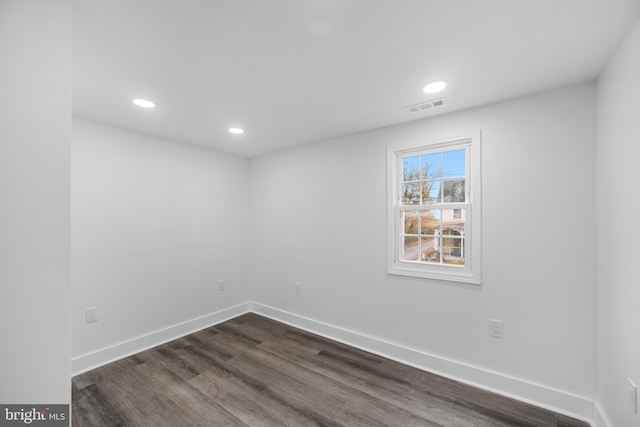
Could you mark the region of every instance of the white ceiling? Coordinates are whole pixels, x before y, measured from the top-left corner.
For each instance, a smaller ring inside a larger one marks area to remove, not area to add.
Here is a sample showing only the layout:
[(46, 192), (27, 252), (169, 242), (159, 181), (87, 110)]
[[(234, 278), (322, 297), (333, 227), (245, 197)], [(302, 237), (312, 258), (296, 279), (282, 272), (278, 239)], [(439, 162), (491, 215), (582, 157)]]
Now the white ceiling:
[[(636, 0), (78, 0), (74, 1), (73, 111), (76, 115), (143, 132), (245, 156), (255, 156), (289, 147), (318, 141), (595, 79), (640, 13), (640, 1)], [(418, 113), (408, 113), (403, 107), (441, 96), (445, 97), (446, 105)], [(441, 95), (425, 95), (420, 89), (426, 82), (443, 79), (450, 84)], [(154, 110), (143, 110), (130, 103), (133, 97), (151, 98), (158, 104)], [(226, 129), (233, 126), (245, 128), (245, 135), (230, 135)]]

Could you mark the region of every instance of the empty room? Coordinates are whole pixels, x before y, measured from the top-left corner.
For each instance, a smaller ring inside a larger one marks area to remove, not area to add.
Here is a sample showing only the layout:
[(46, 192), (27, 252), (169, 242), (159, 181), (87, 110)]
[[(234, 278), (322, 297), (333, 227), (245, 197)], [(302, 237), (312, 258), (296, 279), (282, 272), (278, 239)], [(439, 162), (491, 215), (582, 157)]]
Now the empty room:
[(0, 425), (149, 426), (469, 426), (640, 427), (640, 289), (636, 280), (640, 209), (637, 199), (640, 114), (640, 1), (636, 0), (183, 0), (0, 0), (1, 164)]

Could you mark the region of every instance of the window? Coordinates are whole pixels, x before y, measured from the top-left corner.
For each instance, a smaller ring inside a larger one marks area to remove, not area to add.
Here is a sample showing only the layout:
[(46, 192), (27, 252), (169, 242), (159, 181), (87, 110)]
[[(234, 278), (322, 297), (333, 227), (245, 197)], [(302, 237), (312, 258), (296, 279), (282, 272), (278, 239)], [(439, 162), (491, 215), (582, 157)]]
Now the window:
[(480, 284), (481, 278), (480, 227), (480, 133), (441, 141), (418, 146), (389, 146), (388, 152), (388, 273)]

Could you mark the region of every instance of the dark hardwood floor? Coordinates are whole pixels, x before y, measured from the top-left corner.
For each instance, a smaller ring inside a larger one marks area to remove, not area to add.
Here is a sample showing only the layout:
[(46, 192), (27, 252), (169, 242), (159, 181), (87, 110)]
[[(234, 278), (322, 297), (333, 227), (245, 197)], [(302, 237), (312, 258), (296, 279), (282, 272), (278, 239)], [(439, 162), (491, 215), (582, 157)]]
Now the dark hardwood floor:
[(74, 427), (87, 426), (319, 426), (526, 426), (587, 427), (586, 423), (481, 390), (374, 355), (253, 314), (247, 314), (237, 318), (77, 376), (73, 378), (72, 421)]

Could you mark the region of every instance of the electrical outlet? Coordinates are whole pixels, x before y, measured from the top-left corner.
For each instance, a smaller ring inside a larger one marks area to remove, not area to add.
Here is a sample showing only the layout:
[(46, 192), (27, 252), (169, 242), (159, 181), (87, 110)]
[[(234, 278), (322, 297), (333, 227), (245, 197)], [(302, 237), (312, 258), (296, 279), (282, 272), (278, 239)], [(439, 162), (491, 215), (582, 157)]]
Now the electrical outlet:
[(98, 307), (90, 307), (85, 309), (85, 319), (86, 323), (98, 322)]
[(300, 294), (301, 292), (301, 283), (299, 282), (294, 282), (294, 293), (296, 294)]
[(219, 280), (219, 289), (220, 291), (224, 291), (226, 288), (226, 279), (223, 278)]
[(627, 385), (628, 403), (630, 407), (634, 414), (638, 413), (637, 387), (635, 383), (631, 379), (627, 379)]
[(503, 338), (503, 321), (499, 320), (490, 319), (490, 336), (498, 338)]

